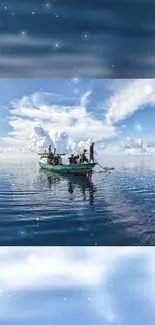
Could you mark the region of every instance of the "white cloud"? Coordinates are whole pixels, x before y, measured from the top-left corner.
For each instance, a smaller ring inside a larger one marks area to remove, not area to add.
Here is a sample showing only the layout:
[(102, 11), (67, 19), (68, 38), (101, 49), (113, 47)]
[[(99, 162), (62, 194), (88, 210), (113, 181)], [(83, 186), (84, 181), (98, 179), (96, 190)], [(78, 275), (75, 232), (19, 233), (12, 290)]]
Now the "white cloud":
[(109, 100), (107, 104), (108, 110), (107, 109), (106, 119), (108, 123), (112, 123), (113, 124), (125, 119), (136, 111), (141, 108), (143, 108), (143, 105), (148, 104), (153, 104), (155, 101), (154, 93), (155, 87), (155, 80), (153, 79), (140, 79), (132, 81), (131, 81), (126, 85), (119, 90), (117, 88), (117, 90)]
[(104, 274), (105, 282), (109, 272), (111, 272), (115, 263), (128, 256), (132, 257), (140, 254), (145, 256), (147, 253), (145, 248), (137, 249), (139, 248), (101, 248), (103, 247), (97, 248), (96, 247), (90, 248), (51, 248), (53, 247), (45, 248), (38, 247), (14, 248), (7, 248), (3, 247), (0, 251), (0, 255), (1, 265), (0, 269), (1, 287), (2, 290), (16, 290), (32, 288), (38, 289), (43, 288), (73, 287), (82, 286), (90, 287), (99, 284)]
[(62, 153), (71, 153), (77, 154), (81, 153), (84, 149), (89, 150), (89, 147), (93, 140), (89, 139), (87, 141), (73, 142), (71, 141), (67, 132), (60, 130), (53, 135), (51, 134), (50, 136), (49, 132), (43, 129), (40, 124), (38, 125), (37, 125), (32, 128), (32, 132), (30, 136), (30, 146), (27, 148), (32, 152), (38, 152), (38, 150), (43, 151), (51, 145), (53, 151), (56, 147), (57, 152)]
[(143, 141), (143, 140), (139, 138), (140, 139), (132, 139), (129, 137), (128, 136), (126, 143), (122, 142), (122, 147), (126, 153), (133, 155), (147, 155), (147, 156), (151, 155), (155, 155), (155, 143), (152, 141), (147, 141), (149, 142)]
[(155, 148), (155, 141), (148, 141), (147, 143), (147, 147), (150, 148)]
[[(12, 105), (10, 112), (12, 116), (9, 120), (9, 124), (14, 129), (8, 134), (13, 137), (8, 137), (3, 140), (13, 144), (21, 143), (27, 143), (27, 140), (32, 131), (34, 125), (41, 125), (42, 129), (46, 130), (46, 135), (49, 134), (51, 138), (59, 149), (62, 145), (68, 147), (75, 142), (86, 141), (90, 138), (96, 141), (103, 137), (110, 137), (115, 135), (115, 129), (112, 125), (108, 125), (104, 119), (102, 120), (95, 119), (87, 110), (85, 106), (90, 92), (86, 92), (81, 99), (82, 106), (67, 106), (58, 104), (59, 99), (62, 99), (62, 95), (58, 95), (40, 92), (38, 92), (29, 96), (25, 96), (18, 101), (14, 101), (10, 104)], [(45, 138), (43, 143), (46, 143)], [(54, 99), (55, 104), (52, 103)]]
[(84, 107), (85, 107), (88, 101), (89, 96), (91, 95), (91, 91), (86, 92), (82, 97), (81, 100), (81, 106)]
[(64, 153), (68, 152), (69, 150), (70, 152), (71, 144), (69, 140), (69, 135), (67, 134), (68, 133), (62, 130), (58, 130), (60, 131), (55, 132), (53, 139), (54, 143), (54, 147), (56, 148), (57, 152)]
[[(22, 146), (28, 145), (27, 140), (32, 132), (31, 142), (29, 144), (30, 147), (43, 147), (49, 145), (50, 139), (52, 143), (51, 144), (55, 146), (60, 150), (73, 151), (78, 152), (80, 148), (87, 146), (87, 140), (91, 139), (96, 142), (104, 137), (105, 138), (114, 137), (121, 134), (122, 130), (127, 127), (124, 123), (119, 130), (115, 124), (131, 115), (137, 110), (143, 108), (146, 103), (151, 105), (155, 103), (154, 89), (155, 87), (155, 80), (148, 79), (143, 80), (139, 80), (125, 81), (123, 88), (121, 83), (115, 83), (115, 87), (112, 88), (113, 93), (104, 104), (104, 106), (102, 118), (99, 119), (93, 116), (89, 111), (87, 107), (89, 97), (93, 90), (85, 92), (82, 96), (79, 105), (65, 105), (65, 97), (61, 94), (46, 93), (41, 91), (39, 91), (29, 96), (25, 96), (19, 100), (12, 101), (10, 111), (9, 123), (13, 130), (3, 140), (13, 146), (15, 145)], [(46, 137), (35, 140), (39, 135), (39, 134), (34, 138), (34, 133), (33, 129), (34, 125), (41, 125), (42, 129), (46, 130)]]
[(142, 148), (144, 143), (142, 139), (138, 138), (140, 139), (135, 139), (127, 138), (127, 142), (126, 143), (122, 143), (123, 147), (123, 148), (128, 149), (138, 148)]
[(30, 138), (30, 141), (29, 150), (33, 152), (36, 151), (40, 150), (44, 150), (44, 149), (49, 147), (50, 144), (53, 149), (54, 149), (54, 144), (50, 137), (49, 133), (42, 128), (40, 124), (37, 125), (32, 128), (32, 132), (29, 138)]
[[(67, 290), (72, 290), (73, 293), (77, 289), (85, 295), (84, 303), (86, 308), (90, 308), (91, 312), (97, 314), (99, 318), (102, 318), (109, 322), (120, 320), (124, 313), (122, 309), (123, 305), (119, 307), (120, 297), (116, 291), (114, 296), (112, 286), (116, 287), (120, 286), (119, 291), (123, 283), (122, 278), (123, 272), (125, 272), (127, 281), (130, 281), (129, 287), (126, 283), (126, 289), (132, 290), (131, 284), (134, 284), (133, 293), (130, 292), (130, 299), (132, 294), (139, 299), (145, 292), (145, 300), (150, 304), (150, 308), (154, 309), (155, 268), (154, 257), (154, 248), (136, 247), (76, 247), (72, 248), (68, 247), (19, 247), (2, 247), (0, 251), (0, 293), (3, 293), (0, 297), (3, 308), (1, 309), (0, 320), (8, 319), (13, 320), (22, 319), (23, 314), (29, 320), (38, 315), (42, 317), (46, 315), (40, 315), (47, 310), (46, 306), (37, 311), (35, 302), (28, 314), (27, 311), (29, 305), (27, 301), (20, 302), (20, 309), (17, 313), (17, 307), (19, 310), (19, 302), (16, 295), (21, 295), (27, 292), (35, 293), (42, 306), (41, 294), (49, 291), (51, 294), (47, 301), (51, 307), (53, 301), (52, 290), (56, 290), (62, 293), (61, 301)], [(135, 261), (139, 259), (144, 261), (137, 272), (134, 269)], [(143, 275), (139, 286), (139, 282), (135, 284), (133, 271), (135, 273), (135, 277)], [(115, 280), (115, 275), (120, 283), (110, 282), (111, 280)], [(3, 294), (9, 299), (9, 303), (3, 298)], [(124, 298), (121, 295), (121, 304)], [(59, 309), (63, 308), (59, 303)], [(129, 276), (132, 276), (131, 282)], [(128, 265), (129, 267), (126, 273)], [(121, 294), (124, 293), (124, 289)]]

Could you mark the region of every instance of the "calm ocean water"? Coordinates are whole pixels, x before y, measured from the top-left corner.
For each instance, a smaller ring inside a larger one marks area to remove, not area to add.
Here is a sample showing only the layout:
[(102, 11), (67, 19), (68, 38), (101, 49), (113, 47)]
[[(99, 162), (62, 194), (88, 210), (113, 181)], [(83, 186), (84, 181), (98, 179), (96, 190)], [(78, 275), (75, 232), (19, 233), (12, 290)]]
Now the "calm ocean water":
[(103, 165), (114, 166), (115, 170), (110, 175), (100, 174), (94, 174), (91, 182), (80, 177), (62, 177), (40, 169), (36, 157), (15, 157), (7, 156), (0, 158), (0, 245), (63, 245), (67, 246), (82, 245), (107, 245), (111, 246), (122, 245), (155, 245), (155, 157), (113, 157), (105, 158)]

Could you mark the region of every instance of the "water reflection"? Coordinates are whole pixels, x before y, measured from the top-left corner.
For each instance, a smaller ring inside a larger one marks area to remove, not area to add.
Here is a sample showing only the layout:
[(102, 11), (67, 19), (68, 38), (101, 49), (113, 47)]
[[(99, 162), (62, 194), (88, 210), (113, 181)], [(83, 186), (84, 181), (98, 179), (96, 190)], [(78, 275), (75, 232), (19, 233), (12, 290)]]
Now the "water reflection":
[(48, 184), (49, 184), (49, 188), (53, 187), (52, 186), (52, 185), (56, 186), (57, 184), (61, 182), (61, 179), (57, 177), (51, 177), (51, 175), (49, 176), (47, 176)]
[(155, 171), (155, 158), (153, 157), (149, 157), (145, 156), (147, 157), (133, 157), (128, 160), (128, 162), (125, 161), (124, 164), (124, 170), (135, 172), (144, 173), (146, 173), (146, 171)]
[(58, 184), (64, 183), (62, 187), (66, 186), (66, 189), (71, 196), (71, 200), (73, 195), (76, 196), (76, 190), (80, 189), (81, 194), (82, 192), (83, 200), (85, 200), (87, 199), (87, 194), (89, 197), (89, 201), (92, 206), (94, 205), (95, 198), (94, 195), (97, 190), (97, 188), (92, 181), (92, 177), (89, 178), (80, 176), (65, 175), (61, 175), (51, 174), (51, 172), (44, 170), (40, 170), (40, 172), (43, 178), (45, 174), (47, 177), (48, 184), (49, 188), (53, 188), (54, 189), (56, 188)]
[(96, 186), (93, 183), (91, 179), (85, 178), (83, 177), (69, 176), (67, 180), (68, 182), (68, 192), (73, 195), (77, 184), (79, 187), (83, 196), (83, 199), (86, 200), (87, 198), (87, 192), (89, 195), (89, 201), (92, 206), (94, 203), (94, 194), (97, 190)]

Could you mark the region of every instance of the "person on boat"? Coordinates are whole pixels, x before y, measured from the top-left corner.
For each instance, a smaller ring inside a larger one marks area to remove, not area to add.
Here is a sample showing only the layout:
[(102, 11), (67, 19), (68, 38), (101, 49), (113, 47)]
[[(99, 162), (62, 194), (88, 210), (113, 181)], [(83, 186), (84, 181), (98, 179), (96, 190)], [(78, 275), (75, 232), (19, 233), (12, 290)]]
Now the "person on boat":
[(59, 164), (59, 161), (58, 156), (55, 155), (53, 160), (53, 164), (54, 166)]
[(52, 151), (49, 153), (50, 164), (53, 165), (54, 157), (54, 155)]
[(55, 165), (55, 160), (56, 162), (55, 157), (56, 159), (55, 153), (56, 149), (54, 149), (54, 152), (50, 151), (49, 156), (49, 157), (51, 160), (51, 165)]
[(52, 158), (54, 157), (54, 155), (52, 151), (49, 153), (49, 157)]
[(80, 156), (78, 154), (76, 157), (76, 163), (79, 163), (80, 161)]
[(91, 160), (94, 164), (94, 142), (92, 142), (91, 146), (90, 144), (89, 153), (89, 161), (91, 164)]
[(61, 165), (62, 165), (62, 159), (60, 155), (58, 157), (58, 164)]
[(48, 151), (49, 149), (49, 155), (51, 152), (51, 146), (50, 144)]
[(79, 155), (73, 157), (74, 161), (74, 164), (77, 164), (79, 157)]
[(72, 164), (74, 164), (74, 155), (72, 153), (71, 156), (67, 159), (69, 159), (69, 163)]
[(82, 154), (80, 154), (79, 157), (79, 161), (77, 162), (82, 163)]
[(81, 156), (82, 160), (82, 163), (86, 162), (87, 164), (88, 162), (88, 157), (87, 159), (86, 154), (87, 150), (85, 148), (82, 154), (82, 158)]

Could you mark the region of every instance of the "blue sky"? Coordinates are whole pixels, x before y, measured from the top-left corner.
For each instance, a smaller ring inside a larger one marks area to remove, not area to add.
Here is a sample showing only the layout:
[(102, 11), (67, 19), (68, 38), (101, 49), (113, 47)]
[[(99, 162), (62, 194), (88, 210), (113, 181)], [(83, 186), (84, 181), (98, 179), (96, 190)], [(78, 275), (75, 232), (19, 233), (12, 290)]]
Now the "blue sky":
[(154, 325), (155, 319), (154, 297), (155, 275), (154, 270), (155, 266), (153, 257), (154, 253), (154, 248), (150, 249), (146, 248), (105, 248), (101, 247), (89, 248), (61, 248), (57, 247), (42, 248), (29, 247), (21, 248), (5, 247), (0, 249), (1, 267), (0, 310), (0, 323), (3, 325), (12, 325), (27, 324), (40, 325), (44, 323), (48, 325), (55, 323), (59, 325), (64, 324), (87, 324), (91, 325), (95, 324), (99, 325), (104, 324), (132, 325), (143, 324)]
[(50, 134), (52, 140), (55, 136), (55, 133), (61, 131), (67, 133), (69, 143), (77, 143), (91, 139), (95, 141), (97, 145), (120, 146), (121, 142), (125, 142), (128, 137), (135, 139), (141, 138), (145, 141), (154, 140), (155, 134), (154, 128), (155, 110), (155, 94), (155, 79), (79, 79), (76, 77), (72, 79), (0, 79), (0, 103), (1, 107), (0, 114), (0, 131), (1, 143), (2, 147), (10, 145), (21, 147), (28, 145), (28, 140), (30, 137), (34, 126), (39, 125)]

